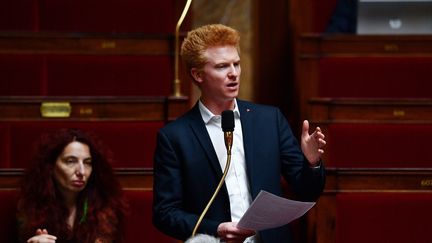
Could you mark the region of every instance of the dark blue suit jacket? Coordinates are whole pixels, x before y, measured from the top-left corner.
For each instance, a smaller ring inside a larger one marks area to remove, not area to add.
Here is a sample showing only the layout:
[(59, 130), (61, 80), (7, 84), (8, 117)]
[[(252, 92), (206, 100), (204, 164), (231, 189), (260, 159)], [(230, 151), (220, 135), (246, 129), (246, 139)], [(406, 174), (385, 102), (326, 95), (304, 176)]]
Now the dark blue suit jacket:
[[(155, 226), (163, 232), (176, 238), (183, 240), (190, 236), (199, 216), (211, 197), (223, 173), (197, 104), (191, 110), (175, 121), (167, 125), (159, 131), (157, 139), (157, 146), (154, 159), (154, 190), (153, 221)], [(302, 153), (296, 140), (286, 120), (278, 108), (238, 100), (243, 136), (246, 165), (252, 199), (256, 197), (262, 189), (282, 197), (281, 174), (302, 200), (315, 201), (323, 190), (325, 177), (323, 165), (320, 169), (311, 169)], [(217, 235), (217, 227), (221, 222), (231, 222), (229, 200), (225, 185), (224, 185), (203, 220), (198, 231), (207, 234)], [(261, 241), (265, 243), (292, 242), (288, 226), (260, 232)]]

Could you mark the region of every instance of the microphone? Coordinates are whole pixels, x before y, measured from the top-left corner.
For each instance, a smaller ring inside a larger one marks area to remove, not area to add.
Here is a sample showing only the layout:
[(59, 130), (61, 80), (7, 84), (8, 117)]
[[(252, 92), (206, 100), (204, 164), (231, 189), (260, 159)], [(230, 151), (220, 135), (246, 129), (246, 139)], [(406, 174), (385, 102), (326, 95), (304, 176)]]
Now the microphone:
[(224, 137), (225, 145), (227, 150), (227, 154), (231, 155), (231, 150), (233, 143), (233, 133), (235, 125), (234, 120), (234, 114), (232, 110), (226, 110), (221, 113), (222, 122), (221, 122), (223, 133), (224, 131)]
[(234, 114), (232, 110), (226, 110), (222, 112), (221, 117), (222, 121), (221, 122), (222, 129), (224, 133), (224, 138), (225, 144), (227, 151), (227, 160), (223, 174), (216, 189), (199, 218), (194, 228), (192, 233), (192, 237), (195, 236), (199, 226), (201, 223), (206, 213), (213, 202), (215, 198), (223, 184), (229, 168), (231, 161), (231, 150), (233, 143), (233, 133), (235, 125), (234, 120)]

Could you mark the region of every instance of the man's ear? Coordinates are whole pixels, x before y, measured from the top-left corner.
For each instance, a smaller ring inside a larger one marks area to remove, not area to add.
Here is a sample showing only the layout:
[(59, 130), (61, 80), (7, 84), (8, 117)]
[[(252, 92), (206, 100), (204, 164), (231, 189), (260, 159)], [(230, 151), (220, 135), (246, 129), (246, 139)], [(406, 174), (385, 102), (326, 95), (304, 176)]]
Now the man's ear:
[(190, 72), (192, 77), (193, 77), (193, 78), (197, 83), (201, 83), (202, 81), (202, 72), (196, 68), (191, 68)]

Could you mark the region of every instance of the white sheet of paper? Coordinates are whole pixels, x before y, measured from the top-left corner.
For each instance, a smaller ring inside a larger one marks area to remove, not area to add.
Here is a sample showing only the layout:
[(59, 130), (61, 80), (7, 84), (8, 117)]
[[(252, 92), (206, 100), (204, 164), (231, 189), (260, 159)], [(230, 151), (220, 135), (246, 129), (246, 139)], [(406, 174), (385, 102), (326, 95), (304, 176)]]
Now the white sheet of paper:
[(243, 228), (258, 231), (278, 227), (287, 224), (303, 215), (316, 204), (313, 202), (304, 202), (296, 201), (280, 197), (265, 191), (260, 191), (260, 192), (238, 223), (237, 226)]

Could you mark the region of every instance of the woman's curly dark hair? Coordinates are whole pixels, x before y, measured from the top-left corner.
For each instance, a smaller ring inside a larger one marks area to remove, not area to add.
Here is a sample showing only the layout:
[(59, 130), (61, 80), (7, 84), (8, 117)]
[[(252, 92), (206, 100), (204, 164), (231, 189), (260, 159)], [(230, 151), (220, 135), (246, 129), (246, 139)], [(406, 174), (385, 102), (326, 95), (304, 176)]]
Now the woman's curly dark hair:
[[(62, 129), (52, 133), (43, 135), (40, 142), (35, 156), (22, 181), (18, 209), (19, 235), (20, 241), (25, 241), (35, 235), (36, 229), (47, 229), (49, 234), (57, 236), (57, 242), (113, 242), (120, 242), (123, 236), (126, 205), (123, 199), (121, 187), (114, 175), (111, 165), (111, 152), (105, 148), (95, 135), (76, 129)], [(92, 172), (85, 188), (78, 194), (76, 218), (73, 229), (68, 226), (67, 221), (69, 214), (62, 195), (56, 185), (53, 174), (54, 166), (58, 157), (66, 146), (73, 141), (77, 141), (88, 146), (92, 157)]]

